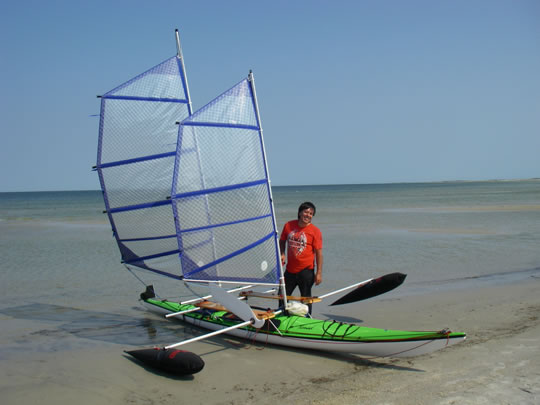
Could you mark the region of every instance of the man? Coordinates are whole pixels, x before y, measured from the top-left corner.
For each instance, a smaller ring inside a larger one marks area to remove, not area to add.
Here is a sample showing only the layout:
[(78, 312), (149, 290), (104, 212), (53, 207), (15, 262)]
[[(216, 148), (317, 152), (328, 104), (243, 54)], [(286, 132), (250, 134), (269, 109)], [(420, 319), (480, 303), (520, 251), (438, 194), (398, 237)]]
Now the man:
[[(322, 251), (323, 245), (321, 230), (311, 223), (316, 211), (314, 204), (310, 202), (304, 202), (299, 206), (298, 213), (298, 219), (290, 221), (285, 224), (280, 237), (280, 247), (282, 264), (286, 264), (285, 279), (286, 295), (291, 295), (297, 285), (300, 291), (301, 296), (307, 297), (311, 297), (311, 289), (314, 284), (319, 285), (322, 281), (323, 257)], [(311, 314), (311, 304), (309, 304), (309, 313)], [(287, 256), (284, 254), (287, 246)]]

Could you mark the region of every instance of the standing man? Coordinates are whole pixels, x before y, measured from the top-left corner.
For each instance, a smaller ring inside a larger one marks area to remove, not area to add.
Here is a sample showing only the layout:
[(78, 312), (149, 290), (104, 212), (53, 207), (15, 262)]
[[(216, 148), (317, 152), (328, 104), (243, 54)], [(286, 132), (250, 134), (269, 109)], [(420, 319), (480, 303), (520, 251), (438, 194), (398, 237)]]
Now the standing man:
[[(281, 261), (284, 266), (286, 261), (285, 279), (286, 295), (291, 295), (297, 285), (300, 291), (301, 296), (306, 297), (311, 297), (311, 289), (314, 284), (319, 285), (322, 281), (323, 257), (322, 250), (323, 246), (322, 233), (311, 221), (316, 212), (314, 204), (310, 202), (303, 202), (298, 209), (298, 219), (290, 221), (285, 224), (280, 237), (280, 241)], [(309, 304), (309, 313), (311, 314), (312, 305)], [(285, 249), (287, 245), (287, 258), (285, 255)]]

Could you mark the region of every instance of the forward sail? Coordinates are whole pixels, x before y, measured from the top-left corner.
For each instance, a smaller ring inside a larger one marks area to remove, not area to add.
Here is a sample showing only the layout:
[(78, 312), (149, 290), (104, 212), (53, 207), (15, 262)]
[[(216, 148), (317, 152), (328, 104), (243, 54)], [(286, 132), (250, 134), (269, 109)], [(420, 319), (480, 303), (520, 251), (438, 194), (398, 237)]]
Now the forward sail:
[(97, 163), (96, 168), (98, 172), (107, 212), (124, 263), (178, 278), (180, 274), (178, 256), (179, 252), (170, 199), (178, 128), (176, 123), (191, 115), (191, 105), (184, 66), (179, 48), (178, 55), (170, 58), (149, 70), (108, 92), (101, 97), (101, 107)]
[(182, 272), (184, 280), (266, 284), (277, 285), (280, 281), (280, 259), (274, 211), (253, 77), (251, 73), (248, 77), (180, 123), (172, 190), (172, 201)]

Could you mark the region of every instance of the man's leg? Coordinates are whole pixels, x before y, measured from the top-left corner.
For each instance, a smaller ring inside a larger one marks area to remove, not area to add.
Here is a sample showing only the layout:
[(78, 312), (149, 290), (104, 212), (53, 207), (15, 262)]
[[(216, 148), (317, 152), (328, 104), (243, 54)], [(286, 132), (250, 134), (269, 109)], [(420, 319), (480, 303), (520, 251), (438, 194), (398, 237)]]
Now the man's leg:
[[(311, 297), (312, 295), (311, 289), (314, 284), (315, 278), (315, 274), (313, 269), (305, 269), (298, 273), (297, 274), (297, 282), (300, 290), (301, 296), (306, 297)], [(309, 311), (310, 316), (312, 312), (312, 304), (308, 304)]]

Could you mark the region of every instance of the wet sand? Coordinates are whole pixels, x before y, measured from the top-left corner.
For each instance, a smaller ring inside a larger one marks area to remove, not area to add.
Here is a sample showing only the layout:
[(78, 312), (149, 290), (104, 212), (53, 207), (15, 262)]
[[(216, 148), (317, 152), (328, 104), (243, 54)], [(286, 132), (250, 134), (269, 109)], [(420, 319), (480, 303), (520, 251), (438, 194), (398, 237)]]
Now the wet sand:
[[(73, 335), (46, 322), (22, 320), (4, 314), (0, 316), (3, 328), (9, 328), (9, 333), (3, 333), (0, 375), (0, 391), (3, 405), (18, 405), (35, 402), (50, 405), (61, 403), (97, 404), (273, 404), (284, 401), (292, 404), (540, 404), (540, 302), (540, 277), (530, 277), (527, 281), (503, 286), (488, 286), (472, 290), (448, 291), (428, 295), (379, 298), (342, 308), (343, 320), (353, 319), (367, 326), (401, 329), (426, 329), (437, 330), (448, 327), (455, 331), (465, 331), (468, 335), (466, 342), (428, 355), (405, 359), (365, 359), (352, 355), (334, 355), (251, 344), (227, 337), (219, 337), (193, 344), (186, 348), (202, 356), (206, 364), (202, 372), (190, 377), (172, 377), (144, 368), (121, 352), (138, 346), (92, 340)], [(328, 309), (323, 307), (320, 311), (323, 315)], [(114, 334), (114, 322), (109, 333)]]

